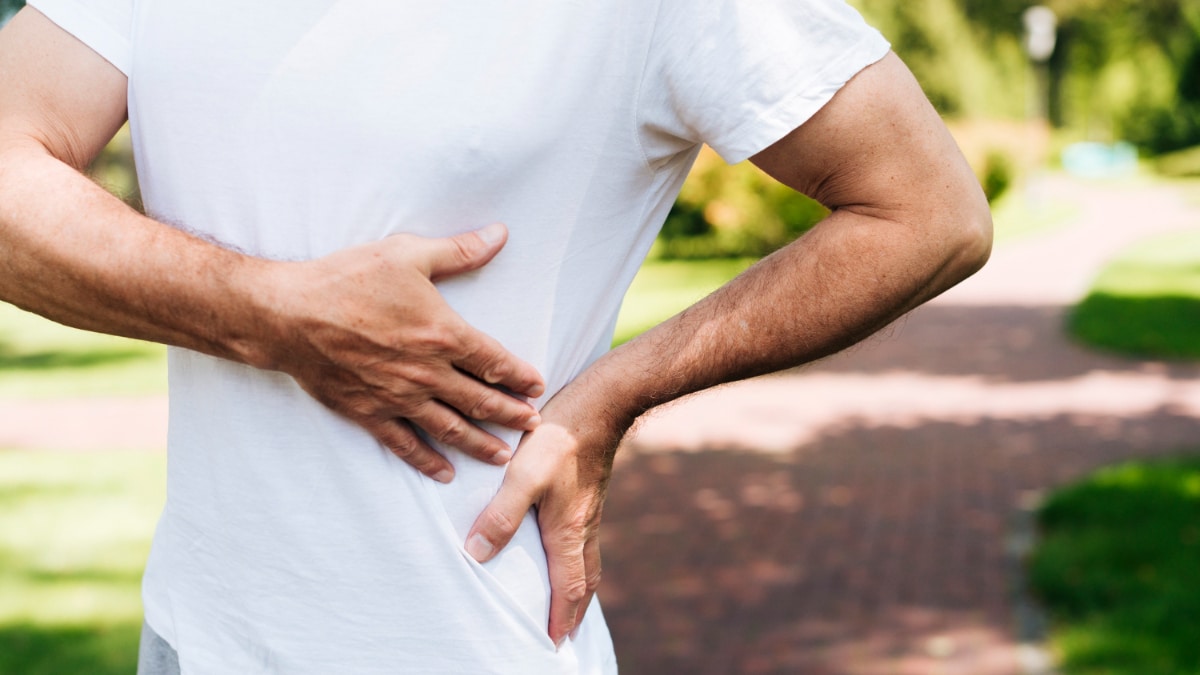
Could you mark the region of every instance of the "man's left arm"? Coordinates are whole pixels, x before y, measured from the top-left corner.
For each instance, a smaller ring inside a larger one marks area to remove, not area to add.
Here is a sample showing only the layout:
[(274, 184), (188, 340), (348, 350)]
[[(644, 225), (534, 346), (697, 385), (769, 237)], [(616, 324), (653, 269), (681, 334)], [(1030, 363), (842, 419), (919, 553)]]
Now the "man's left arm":
[(833, 213), (810, 232), (762, 261), (696, 305), (602, 357), (544, 406), (542, 425), (524, 437), (500, 490), (468, 534), (467, 549), (477, 558), (486, 560), (507, 543), (531, 505), (536, 507), (548, 558), (552, 595), (548, 632), (557, 645), (578, 625), (600, 578), (597, 527), (616, 445), (638, 416), (661, 403), (719, 384), (795, 366), (829, 355), (862, 339), (973, 273), (988, 259), (991, 243), (991, 216), (978, 183), (940, 119), (903, 63), (894, 54), (856, 75), (814, 118), (751, 159), (774, 178), (826, 204)]

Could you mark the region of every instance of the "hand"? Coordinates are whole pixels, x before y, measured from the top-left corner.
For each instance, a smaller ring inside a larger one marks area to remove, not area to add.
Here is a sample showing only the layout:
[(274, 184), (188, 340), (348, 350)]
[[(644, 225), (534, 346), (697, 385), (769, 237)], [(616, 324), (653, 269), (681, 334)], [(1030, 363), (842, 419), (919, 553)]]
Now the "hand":
[(447, 305), (432, 282), (482, 267), (498, 253), (506, 241), (506, 228), (497, 224), (467, 234), (435, 239), (401, 234), (311, 261), (276, 265), (277, 313), (271, 362), (262, 365), (291, 374), (303, 389), (325, 405), (362, 426), (391, 451), (437, 481), (448, 482), (453, 476), (452, 464), (420, 439), (410, 424), (418, 427), (435, 439), (485, 461), (502, 465), (512, 457), (511, 448), (470, 421), (481, 420), (528, 432), (541, 421), (536, 409), (518, 396), (539, 397), (545, 389), (540, 375), (532, 366), (516, 358), (493, 339), (470, 326)]
[(535, 507), (548, 565), (551, 594), (548, 634), (557, 646), (580, 625), (601, 578), (601, 563), (598, 530), (615, 450), (629, 423), (601, 415), (612, 408), (585, 404), (580, 394), (590, 391), (583, 376), (570, 384), (544, 406), (542, 424), (524, 437), (496, 495), (468, 532), (466, 547), (471, 556), (484, 563), (509, 542), (530, 507)]

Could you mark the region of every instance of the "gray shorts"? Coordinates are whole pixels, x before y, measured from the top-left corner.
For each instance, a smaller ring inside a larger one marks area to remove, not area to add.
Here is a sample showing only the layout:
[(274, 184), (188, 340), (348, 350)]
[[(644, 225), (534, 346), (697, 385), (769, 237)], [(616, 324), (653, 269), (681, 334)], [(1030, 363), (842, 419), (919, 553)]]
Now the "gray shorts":
[(140, 641), (137, 670), (137, 675), (180, 675), (180, 669), (177, 652), (161, 637), (150, 628), (147, 623), (143, 623)]

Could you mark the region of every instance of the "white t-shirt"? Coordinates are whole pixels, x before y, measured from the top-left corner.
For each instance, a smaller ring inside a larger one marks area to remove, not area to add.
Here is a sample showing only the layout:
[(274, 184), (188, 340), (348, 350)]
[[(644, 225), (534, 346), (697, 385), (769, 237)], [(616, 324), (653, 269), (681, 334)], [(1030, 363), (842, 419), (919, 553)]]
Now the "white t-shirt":
[[(510, 227), (510, 243), (485, 269), (438, 284), (453, 309), (543, 372), (550, 396), (607, 349), (620, 300), (663, 221), (700, 143), (707, 142), (732, 163), (746, 159), (804, 122), (858, 71), (886, 55), (888, 43), (840, 0), (517, 0), (513, 2), (314, 0), (251, 2), (224, 0), (31, 0), (38, 9), (130, 76), (129, 111), (143, 198), (150, 214), (259, 256), (305, 260), (401, 231), (439, 237), (502, 221)], [(599, 607), (593, 605), (577, 638), (556, 651), (546, 634), (549, 587), (536, 521), (528, 515), (513, 542), (486, 566), (475, 563), (462, 548), (466, 531), (500, 484), (504, 470), (447, 451), (458, 472), (452, 485), (438, 485), (382, 449), (369, 435), (312, 400), (289, 377), (174, 348), (170, 354), (169, 492), (144, 579), (146, 621), (178, 651), (183, 673), (615, 673), (611, 643)], [(516, 432), (498, 432), (516, 447)]]

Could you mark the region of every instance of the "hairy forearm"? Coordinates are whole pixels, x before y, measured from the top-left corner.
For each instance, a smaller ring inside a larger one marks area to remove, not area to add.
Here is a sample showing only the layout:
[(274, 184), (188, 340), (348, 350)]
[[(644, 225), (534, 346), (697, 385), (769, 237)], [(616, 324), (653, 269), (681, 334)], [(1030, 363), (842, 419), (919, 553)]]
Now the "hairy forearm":
[(229, 251), (138, 214), (32, 140), (10, 138), (0, 145), (0, 299), (74, 327), (181, 346), (243, 362), (257, 359), (247, 332), (254, 325), (259, 290), (254, 281), (265, 262)]
[(990, 240), (990, 222), (969, 222), (933, 227), (910, 225), (843, 208), (802, 238), (756, 264), (733, 281), (689, 309), (608, 354), (594, 366), (589, 378), (608, 392), (609, 410), (629, 422), (647, 409), (679, 397), (715, 385), (800, 365), (828, 355), (859, 341), (974, 272), (986, 258)]

